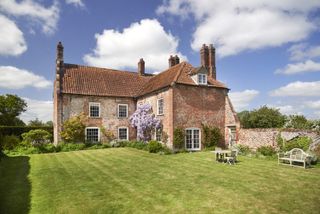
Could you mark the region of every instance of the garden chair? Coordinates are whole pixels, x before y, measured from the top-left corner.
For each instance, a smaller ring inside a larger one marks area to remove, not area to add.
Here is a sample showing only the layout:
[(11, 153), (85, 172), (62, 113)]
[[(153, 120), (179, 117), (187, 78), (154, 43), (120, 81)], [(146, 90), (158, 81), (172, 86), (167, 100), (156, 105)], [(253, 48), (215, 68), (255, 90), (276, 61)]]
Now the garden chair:
[(237, 151), (236, 150), (232, 150), (230, 156), (227, 156), (225, 157), (226, 163), (230, 164), (228, 165), (235, 164), (236, 163)]

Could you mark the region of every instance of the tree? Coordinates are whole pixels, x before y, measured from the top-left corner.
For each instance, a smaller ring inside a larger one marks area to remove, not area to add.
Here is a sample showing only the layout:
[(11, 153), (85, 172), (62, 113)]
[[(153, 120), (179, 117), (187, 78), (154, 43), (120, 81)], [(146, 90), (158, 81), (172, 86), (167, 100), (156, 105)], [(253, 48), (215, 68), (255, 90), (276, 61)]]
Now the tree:
[(151, 108), (152, 109), (150, 104), (146, 103), (147, 104), (139, 105), (137, 109), (131, 117), (130, 116), (130, 121), (131, 125), (137, 129), (137, 136), (139, 140), (147, 141), (151, 139), (151, 135), (155, 128), (159, 128), (161, 123), (159, 119), (155, 117), (155, 116), (152, 112)]
[(304, 115), (290, 115), (288, 118), (288, 120), (286, 126), (287, 128), (304, 129), (311, 129), (313, 124), (312, 123), (312, 122), (307, 120)]
[(21, 113), (26, 111), (27, 103), (22, 99), (16, 95), (7, 94), (5, 95), (0, 95), (0, 125), (11, 126), (24, 125), (23, 121), (21, 121), (18, 117)]
[(31, 120), (28, 122), (28, 126), (32, 126), (37, 127), (45, 126), (45, 125), (42, 121), (37, 118), (33, 120)]
[(241, 122), (243, 128), (282, 128), (284, 125), (286, 121), (286, 116), (282, 115), (279, 110), (280, 109), (270, 108), (266, 106), (263, 106), (258, 109), (248, 112), (249, 111), (240, 112), (239, 114), (240, 124)]
[(50, 143), (51, 139), (52, 139), (52, 135), (47, 131), (42, 129), (35, 129), (33, 130), (29, 130), (31, 131), (22, 134), (23, 141), (31, 145), (36, 146), (41, 146), (41, 145), (46, 143)]
[(74, 142), (72, 143), (84, 142), (85, 138), (85, 122), (87, 118), (83, 113), (79, 114), (79, 115), (71, 117), (63, 123), (63, 131), (61, 132), (61, 136), (63, 139), (65, 141), (69, 143)]

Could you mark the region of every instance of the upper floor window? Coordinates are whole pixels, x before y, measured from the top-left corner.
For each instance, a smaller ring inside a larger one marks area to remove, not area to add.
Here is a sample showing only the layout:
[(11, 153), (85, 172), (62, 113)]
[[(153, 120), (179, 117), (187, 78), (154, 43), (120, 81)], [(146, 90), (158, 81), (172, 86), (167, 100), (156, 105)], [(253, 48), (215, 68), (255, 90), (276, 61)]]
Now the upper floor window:
[(128, 104), (118, 104), (118, 117), (120, 118), (124, 118), (128, 117)]
[(100, 117), (100, 103), (96, 103), (90, 102), (89, 105), (89, 116), (92, 117)]
[(205, 74), (198, 74), (198, 84), (207, 84), (207, 75)]
[(163, 115), (164, 113), (164, 100), (165, 99), (161, 98), (157, 100), (157, 115)]

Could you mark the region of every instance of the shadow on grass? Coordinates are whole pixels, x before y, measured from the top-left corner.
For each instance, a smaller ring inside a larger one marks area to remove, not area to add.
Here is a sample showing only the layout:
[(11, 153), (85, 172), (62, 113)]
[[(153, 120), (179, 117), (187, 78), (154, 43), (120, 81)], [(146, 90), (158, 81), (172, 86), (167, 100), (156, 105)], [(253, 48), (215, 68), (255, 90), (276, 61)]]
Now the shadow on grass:
[(25, 213), (29, 213), (30, 207), (30, 200), (31, 184), (28, 178), (28, 175), (30, 170), (29, 157), (25, 156), (20, 156), (18, 157), (5, 157), (1, 159), (0, 164), (0, 213), (19, 213), (23, 214)]

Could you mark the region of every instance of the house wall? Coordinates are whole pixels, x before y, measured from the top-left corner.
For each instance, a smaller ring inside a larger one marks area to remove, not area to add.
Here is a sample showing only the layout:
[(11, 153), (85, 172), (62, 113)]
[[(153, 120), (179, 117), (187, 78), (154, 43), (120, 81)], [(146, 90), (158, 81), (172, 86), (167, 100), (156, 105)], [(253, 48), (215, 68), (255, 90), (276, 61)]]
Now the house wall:
[(237, 142), (240, 128), (240, 122), (230, 100), (228, 96), (225, 96), (225, 141), (228, 145), (229, 141), (229, 137), (230, 131), (229, 133), (229, 128), (234, 127), (236, 131), (235, 135), (235, 139)]
[[(199, 87), (195, 86), (189, 86), (180, 84), (176, 84), (173, 88), (173, 128), (180, 127), (184, 129), (189, 128), (201, 128), (201, 124), (205, 124), (216, 127), (220, 128), (222, 134), (225, 135), (225, 98), (227, 94), (227, 89), (208, 87), (203, 86)], [(202, 138), (204, 136), (201, 134)], [(203, 148), (203, 145), (200, 146)]]
[[(129, 128), (129, 140), (136, 140), (136, 133), (135, 129), (130, 126), (129, 118), (134, 112), (136, 108), (136, 104), (133, 98), (123, 98), (107, 97), (91, 96), (68, 94), (63, 94), (62, 99), (62, 110), (63, 112), (62, 121), (64, 121), (83, 112), (87, 117), (89, 114), (89, 102), (95, 102), (100, 103), (100, 118), (92, 118), (88, 117), (88, 119), (86, 123), (86, 127), (99, 127), (103, 126), (107, 130), (112, 131), (117, 138), (118, 134), (118, 127), (124, 126)], [(128, 104), (128, 118), (118, 118), (118, 104)], [(102, 133), (101, 136), (101, 140), (104, 140)]]
[[(138, 104), (143, 103), (148, 103), (152, 106), (152, 110), (156, 117), (160, 119), (163, 126), (163, 132), (168, 135), (168, 139), (167, 142), (163, 142), (169, 147), (172, 148), (173, 134), (173, 122), (172, 124), (173, 118), (173, 107), (172, 103), (173, 97), (173, 93), (172, 88), (165, 88), (165, 89), (155, 92), (139, 98), (137, 102)], [(164, 114), (162, 115), (157, 115), (157, 100), (161, 98), (165, 99), (164, 100)]]

